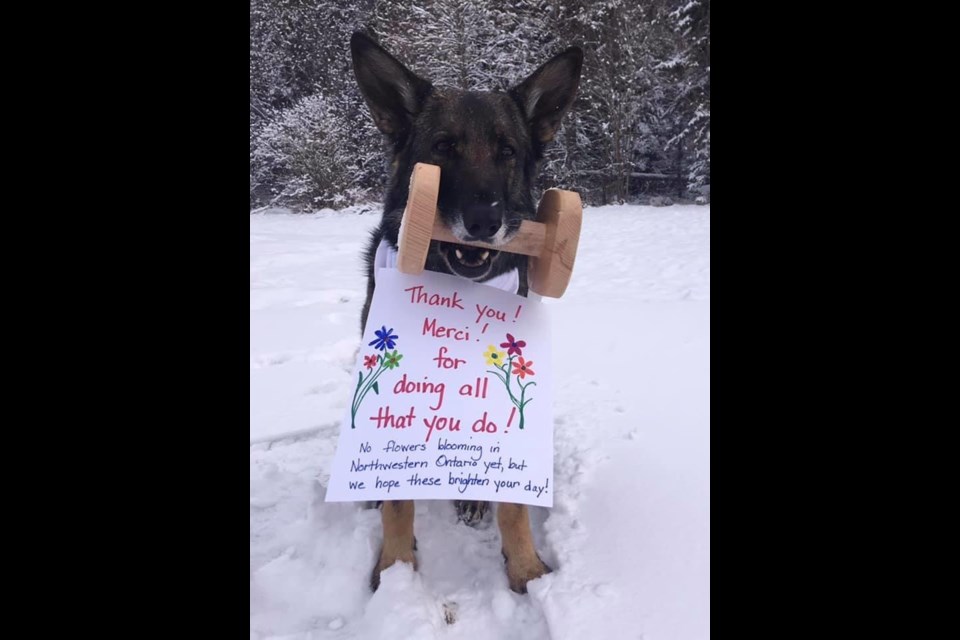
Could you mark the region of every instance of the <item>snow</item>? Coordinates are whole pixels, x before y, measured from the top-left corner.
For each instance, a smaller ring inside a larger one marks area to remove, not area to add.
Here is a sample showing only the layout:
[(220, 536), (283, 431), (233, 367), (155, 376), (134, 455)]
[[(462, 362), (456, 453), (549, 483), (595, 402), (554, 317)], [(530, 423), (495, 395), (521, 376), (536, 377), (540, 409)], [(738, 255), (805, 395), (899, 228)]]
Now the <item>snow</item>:
[(546, 639), (623, 638), (694, 640), (709, 638), (709, 303), (710, 297), (709, 206), (652, 207), (626, 205), (587, 208), (575, 273), (565, 297), (548, 301), (554, 329), (555, 397), (555, 507), (530, 509), (534, 536), (540, 555), (555, 572), (530, 583), (527, 596), (509, 591), (493, 512), (475, 529), (458, 523), (450, 501), (420, 501), (416, 506), (419, 571), (399, 564), (384, 572), (380, 589), (372, 595), (367, 584), (380, 542), (379, 512), (357, 503), (323, 503), (341, 415), (351, 395), (351, 370), (359, 340), (359, 315), (366, 291), (360, 256), (377, 214), (357, 215), (363, 208), (309, 215), (251, 215), (251, 292), (250, 553), (251, 639), (392, 638)]

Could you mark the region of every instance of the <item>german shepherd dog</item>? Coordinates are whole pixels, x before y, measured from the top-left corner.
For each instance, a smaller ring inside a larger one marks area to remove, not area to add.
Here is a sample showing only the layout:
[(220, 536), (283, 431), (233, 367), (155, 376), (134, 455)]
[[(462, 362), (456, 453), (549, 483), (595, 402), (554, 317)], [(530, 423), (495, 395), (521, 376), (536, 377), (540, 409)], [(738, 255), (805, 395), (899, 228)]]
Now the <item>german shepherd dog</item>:
[[(436, 87), (410, 70), (366, 35), (356, 31), (350, 41), (355, 76), (376, 125), (389, 141), (390, 174), (382, 221), (373, 234), (366, 254), (367, 292), (360, 326), (364, 330), (375, 285), (374, 259), (384, 242), (395, 252), (412, 170), (417, 161), (441, 166), (438, 214), (457, 238), (502, 246), (514, 236), (523, 220), (534, 219), (536, 210), (532, 191), (546, 145), (552, 141), (575, 96), (579, 83), (584, 53), (574, 46), (552, 58), (507, 92), (475, 92)], [(517, 269), (519, 283), (516, 294), (527, 295), (526, 256), (432, 240), (425, 268), (483, 283)], [(535, 551), (526, 505), (500, 503), (496, 510), (509, 584), (513, 591), (525, 594), (527, 582), (551, 571)], [(372, 589), (378, 589), (381, 571), (399, 561), (411, 563), (416, 568), (413, 501), (388, 501), (382, 505), (383, 544), (371, 578)], [(456, 501), (459, 518), (470, 526), (482, 520), (488, 506), (486, 502)]]

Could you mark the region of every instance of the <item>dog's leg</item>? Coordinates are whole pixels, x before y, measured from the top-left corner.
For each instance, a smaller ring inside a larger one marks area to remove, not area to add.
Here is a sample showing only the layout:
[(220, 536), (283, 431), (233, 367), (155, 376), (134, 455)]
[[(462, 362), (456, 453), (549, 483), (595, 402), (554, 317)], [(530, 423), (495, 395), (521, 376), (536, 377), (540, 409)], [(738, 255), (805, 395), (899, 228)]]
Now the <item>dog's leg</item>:
[(517, 593), (526, 593), (526, 583), (552, 571), (539, 557), (534, 547), (527, 505), (504, 503), (500, 503), (496, 509), (502, 542), (502, 552), (505, 558), (510, 588)]
[(467, 525), (473, 527), (479, 524), (482, 520), (489, 507), (490, 502), (482, 501), (467, 501), (457, 500), (454, 501), (458, 517), (458, 519)]
[(374, 591), (379, 587), (381, 571), (391, 566), (398, 561), (411, 563), (416, 571), (417, 565), (415, 554), (416, 544), (414, 536), (414, 500), (406, 501), (385, 501), (382, 506), (382, 516), (383, 544), (378, 562), (374, 568), (371, 578), (371, 586)]

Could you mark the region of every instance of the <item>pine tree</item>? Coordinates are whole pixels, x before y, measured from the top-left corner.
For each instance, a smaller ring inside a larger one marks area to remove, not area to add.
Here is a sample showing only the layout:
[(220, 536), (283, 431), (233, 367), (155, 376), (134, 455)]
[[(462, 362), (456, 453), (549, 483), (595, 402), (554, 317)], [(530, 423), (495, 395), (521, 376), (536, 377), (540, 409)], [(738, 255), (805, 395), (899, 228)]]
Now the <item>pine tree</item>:
[(690, 190), (701, 191), (710, 184), (710, 86), (709, 27), (710, 7), (709, 0), (680, 0), (669, 14), (673, 29), (681, 43), (679, 54), (664, 65), (678, 71), (678, 84), (679, 90), (675, 103), (682, 116), (682, 128), (675, 139), (676, 144), (684, 145), (692, 157), (687, 174), (687, 185)]
[(578, 190), (588, 204), (633, 200), (643, 195), (710, 188), (709, 0), (412, 0), (364, 0), (353, 4), (332, 0), (251, 0), (250, 102), (251, 108), (251, 204), (273, 202), (305, 207), (378, 198), (387, 176), (381, 137), (374, 127), (355, 82), (347, 43), (353, 29), (364, 28), (413, 71), (437, 84), (470, 90), (506, 90), (564, 47), (574, 44), (584, 47), (585, 59), (579, 95), (546, 155), (538, 188), (554, 186)]

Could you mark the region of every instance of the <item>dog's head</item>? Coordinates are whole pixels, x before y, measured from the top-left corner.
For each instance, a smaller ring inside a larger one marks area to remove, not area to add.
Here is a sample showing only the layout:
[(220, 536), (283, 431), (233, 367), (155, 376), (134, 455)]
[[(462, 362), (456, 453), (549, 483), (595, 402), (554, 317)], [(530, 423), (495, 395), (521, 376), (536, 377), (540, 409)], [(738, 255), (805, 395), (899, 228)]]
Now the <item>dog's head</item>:
[[(536, 217), (532, 189), (546, 145), (554, 138), (562, 119), (573, 102), (579, 82), (583, 57), (581, 49), (573, 47), (557, 55), (507, 92), (477, 92), (435, 87), (428, 81), (417, 76), (367, 36), (356, 32), (351, 40), (354, 71), (362, 94), (371, 111), (377, 128), (389, 138), (392, 148), (390, 185), (384, 212), (384, 229), (388, 240), (394, 244), (408, 193), (410, 175), (416, 162), (430, 163), (442, 167), (437, 213), (456, 237), (463, 241), (482, 241), (500, 247), (514, 237), (522, 221)], [(482, 281), (517, 267), (522, 256), (433, 241), (426, 268)]]

